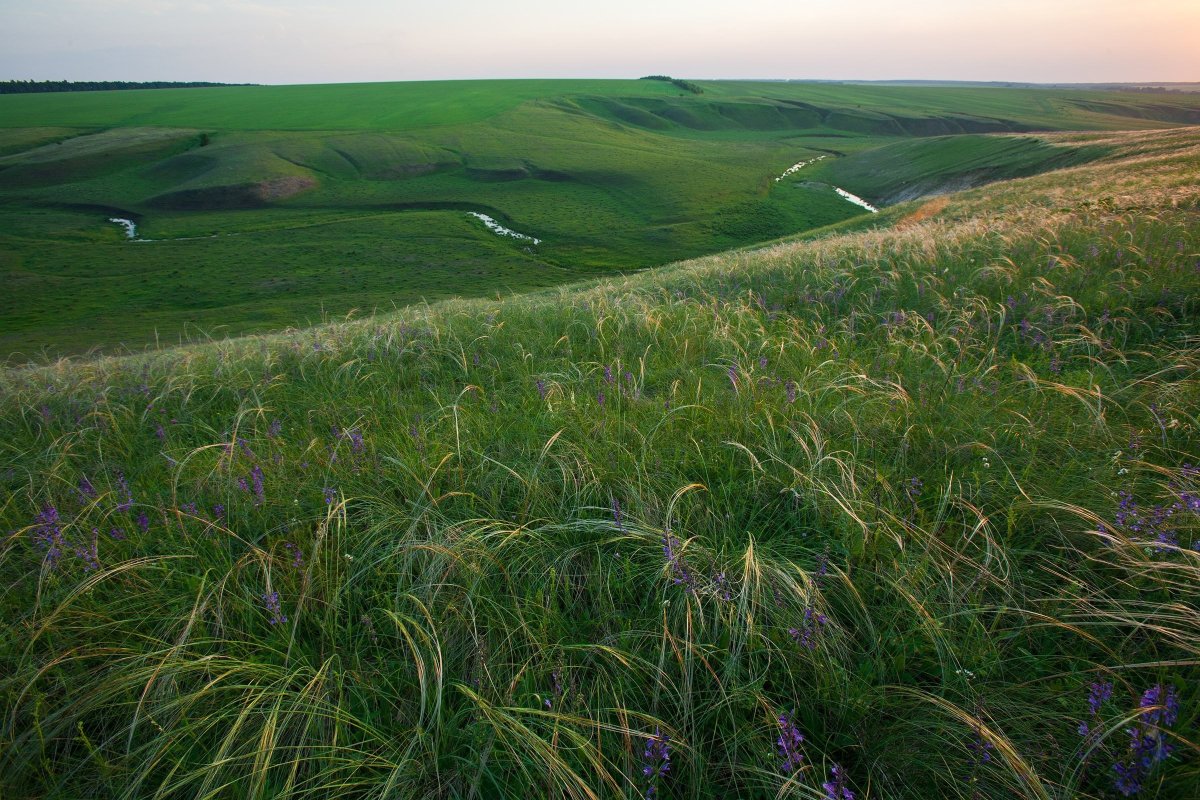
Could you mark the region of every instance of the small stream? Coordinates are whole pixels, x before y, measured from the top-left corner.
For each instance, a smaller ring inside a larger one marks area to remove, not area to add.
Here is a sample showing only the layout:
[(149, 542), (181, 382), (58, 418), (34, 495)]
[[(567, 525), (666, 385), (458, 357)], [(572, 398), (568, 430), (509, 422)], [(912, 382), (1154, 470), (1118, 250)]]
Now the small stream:
[(126, 238), (132, 241), (144, 242), (149, 240), (138, 238), (136, 227), (136, 223), (131, 220), (123, 218), (115, 218), (109, 218), (108, 221), (119, 225), (124, 229)]
[(775, 182), (780, 182), (801, 169), (809, 165), (830, 157), (827, 155), (822, 155), (809, 160), (798, 162), (787, 169), (779, 176), (775, 178)]
[(138, 236), (136, 223), (129, 219), (113, 217), (107, 221), (120, 225), (124, 229), (127, 240), (142, 243), (187, 241), (218, 238), (222, 236), (235, 236), (239, 233), (213, 234), (206, 236), (198, 236), (152, 239)]
[(476, 212), (468, 212), (468, 215), (476, 218), (482, 221), (486, 227), (498, 235), (511, 237), (521, 240), (529, 241), (533, 244), (540, 244), (541, 240), (537, 238), (514, 231), (502, 225), (488, 215)]
[[(486, 227), (497, 235), (509, 237), (529, 242), (535, 245), (540, 244), (542, 240), (535, 237), (520, 233), (504, 226), (488, 215), (477, 212), (467, 212), (469, 216), (479, 219)], [(206, 238), (216, 238), (220, 234), (204, 237), (182, 237), (175, 239), (151, 239), (138, 237), (137, 224), (132, 220), (126, 218), (112, 217), (108, 221), (118, 225), (123, 229), (127, 240), (134, 242), (179, 241)]]
[[(835, 192), (844, 199), (867, 210), (872, 213), (878, 213), (879, 209), (864, 199), (841, 188), (834, 186)], [(805, 167), (830, 157), (826, 155), (822, 155), (811, 159), (798, 162), (787, 169), (780, 175), (773, 180), (778, 183), (782, 181)]]
[(879, 209), (874, 206), (867, 201), (839, 187), (834, 187), (835, 192), (844, 199), (863, 208), (872, 213), (878, 213)]

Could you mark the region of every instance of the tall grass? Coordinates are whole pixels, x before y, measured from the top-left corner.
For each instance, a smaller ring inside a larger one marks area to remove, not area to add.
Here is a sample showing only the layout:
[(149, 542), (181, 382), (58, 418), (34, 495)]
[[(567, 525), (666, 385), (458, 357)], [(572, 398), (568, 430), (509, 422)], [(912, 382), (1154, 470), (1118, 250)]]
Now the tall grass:
[(382, 317), (121, 359), (64, 362), (3, 373), (0, 419), (3, 612), (0, 643), (0, 792), (6, 797), (168, 798), (625, 797), (1109, 797), (1137, 780), (1141, 797), (1194, 798), (1200, 790), (1200, 608), (1200, 227), (1200, 133), (1111, 136), (1125, 154), (1103, 163), (956, 196), (946, 208), (897, 230), (857, 233), (704, 259), (629, 279), (497, 302), (453, 302)]

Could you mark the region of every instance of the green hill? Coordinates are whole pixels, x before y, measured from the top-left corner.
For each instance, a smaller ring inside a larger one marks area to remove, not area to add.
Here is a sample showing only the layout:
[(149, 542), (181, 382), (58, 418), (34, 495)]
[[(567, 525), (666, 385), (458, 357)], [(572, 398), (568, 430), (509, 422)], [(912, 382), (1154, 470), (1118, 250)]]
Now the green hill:
[[(0, 371), (0, 610), (0, 796), (52, 798), (782, 797), (953, 798), (1197, 797), (1200, 730), (1200, 468), (1200, 130), (1062, 134), (964, 144), (970, 154), (1011, 145), (1014, 170), (1056, 148), (1103, 148), (1103, 159), (894, 208), (793, 241), (496, 300), (454, 300), (297, 330), (118, 357), (79, 359)], [(445, 209), (397, 217), (413, 224), (460, 225), (461, 246), (489, 241)], [(478, 167), (494, 174), (518, 168), (499, 159)], [(247, 217), (272, 231), (271, 209)], [(309, 229), (375, 224), (374, 216)], [(137, 146), (173, 147), (170, 134)]]
[[(1200, 97), (1057, 90), (854, 86), (831, 84), (702, 82), (700, 95), (663, 81), (502, 81), (136, 90), (0, 96), (0, 270), (6, 290), (0, 301), (0, 348), (17, 361), (101, 348), (106, 351), (299, 326), (356, 309), (369, 311), (459, 296), (495, 296), (648, 267), (843, 223), (863, 213), (832, 190), (837, 185), (878, 202), (1075, 164), (1103, 155), (1102, 148), (1052, 146), (1035, 137), (991, 139), (981, 134), (1054, 129), (1158, 128), (1198, 119)], [(466, 212), (484, 214), (529, 239), (499, 236)], [(792, 165), (822, 156), (828, 158), (785, 181), (774, 180)], [(132, 220), (143, 243), (127, 241), (113, 218)]]

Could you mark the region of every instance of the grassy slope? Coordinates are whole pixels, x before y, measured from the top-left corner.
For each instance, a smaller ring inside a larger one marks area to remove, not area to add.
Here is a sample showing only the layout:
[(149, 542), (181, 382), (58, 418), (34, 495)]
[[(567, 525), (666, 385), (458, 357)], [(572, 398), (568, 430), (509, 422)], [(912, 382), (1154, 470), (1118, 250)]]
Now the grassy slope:
[(34, 94), (3, 96), (4, 127), (54, 125), (87, 128), (133, 127), (147, 124), (228, 130), (375, 130), (394, 131), (477, 122), (531, 100), (566, 93), (654, 96), (679, 94), (670, 85), (649, 81), (572, 80), (566, 81), (529, 80), (525, 81), (466, 81), (240, 87), (66, 93), (49, 102)]
[(1100, 157), (1105, 153), (1102, 147), (1065, 147), (1031, 136), (1004, 136), (961, 135), (950, 137), (934, 137), (906, 140), (882, 146), (849, 158), (820, 163), (806, 173), (807, 178), (831, 182), (881, 205), (888, 205), (929, 195), (942, 194), (997, 180), (1024, 176), (1066, 167)]
[[(505, 81), (169, 90), (0, 96), (0, 126), (0, 156), (0, 274), (9, 290), (0, 302), (0, 349), (21, 358), (169, 341), (216, 328), (234, 334), (304, 323), (321, 315), (453, 296), (529, 290), (599, 272), (636, 269), (845, 221), (861, 213), (818, 182), (837, 178), (867, 197), (883, 196), (901, 182), (907, 188), (1024, 174), (1078, 158), (1026, 139), (996, 147), (980, 136), (936, 137), (928, 143), (903, 144), (904, 137), (1044, 127), (1105, 128), (1160, 124), (1200, 107), (1199, 98), (1147, 98), (1069, 91), (862, 87), (771, 83), (709, 83), (699, 97), (655, 81)], [(467, 208), (487, 213), (545, 242), (534, 248), (462, 225)], [(771, 181), (791, 163), (821, 153), (848, 156), (799, 176), (801, 185)], [(151, 245), (122, 242), (109, 216), (137, 219), (143, 236), (192, 240)], [(458, 253), (464, 238), (472, 240), (465, 267)]]
[[(103, 359), (0, 373), (4, 481), (0, 658), (0, 788), (6, 797), (207, 797), (642, 796), (651, 783), (663, 797), (815, 797), (837, 762), (858, 798), (1114, 797), (1114, 763), (1130, 762), (1128, 726), (1176, 751), (1140, 775), (1144, 797), (1195, 798), (1200, 782), (1197, 588), (1200, 584), (1200, 473), (1200, 354), (1200, 130), (1059, 137), (1064, 143), (1109, 147), (1108, 161), (959, 194), (932, 208), (913, 203), (887, 212), (897, 229), (854, 233), (707, 258), (639, 276), (496, 302), (456, 301), (390, 316), (123, 359)], [(802, 770), (784, 772), (776, 745), (784, 713), (804, 732)], [(645, 741), (658, 730), (670, 736), (671, 770), (644, 779)], [(1174, 687), (1172, 710), (1136, 707), (1154, 686)], [(1112, 697), (1089, 712), (1090, 683), (1112, 682)]]

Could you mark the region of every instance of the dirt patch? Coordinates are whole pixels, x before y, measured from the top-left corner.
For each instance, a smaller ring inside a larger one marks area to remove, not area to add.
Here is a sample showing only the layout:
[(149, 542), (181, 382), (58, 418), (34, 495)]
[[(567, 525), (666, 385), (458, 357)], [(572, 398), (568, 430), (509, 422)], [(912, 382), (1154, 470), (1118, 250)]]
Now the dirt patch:
[(314, 188), (317, 184), (316, 180), (307, 176), (289, 176), (263, 181), (255, 185), (255, 194), (264, 202), (270, 202), (287, 199), (309, 189)]
[(153, 207), (186, 210), (234, 209), (257, 208), (278, 201), (287, 199), (316, 186), (318, 181), (308, 176), (285, 176), (252, 183), (215, 186), (175, 191), (152, 198), (146, 204)]
[(949, 200), (944, 197), (939, 197), (925, 203), (909, 214), (901, 218), (895, 225), (895, 229), (907, 229), (933, 217), (947, 207)]

